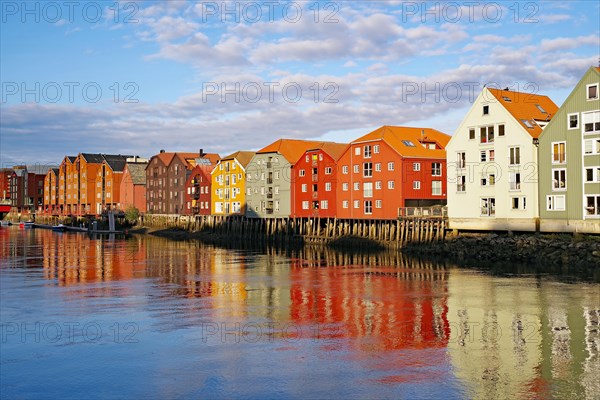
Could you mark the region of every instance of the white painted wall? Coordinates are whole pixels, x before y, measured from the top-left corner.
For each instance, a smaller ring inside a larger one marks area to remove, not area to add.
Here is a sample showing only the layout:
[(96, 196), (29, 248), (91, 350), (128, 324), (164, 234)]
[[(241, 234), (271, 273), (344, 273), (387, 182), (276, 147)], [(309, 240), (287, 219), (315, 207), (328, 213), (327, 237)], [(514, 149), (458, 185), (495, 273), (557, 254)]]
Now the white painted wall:
[[(533, 138), (488, 90), (484, 89), (480, 94), (456, 131), (447, 147), (448, 181), (448, 211), (450, 227), (454, 229), (482, 229), (531, 230), (535, 229), (535, 219), (538, 215), (537, 186), (537, 149), (533, 144)], [(481, 216), (481, 201), (482, 197), (495, 198), (495, 216)], [(480, 127), (494, 125), (494, 144), (480, 144)], [(509, 166), (509, 147), (520, 147), (520, 166)], [(496, 182), (494, 186), (481, 186), (481, 178), (484, 171), (495, 171)], [(521, 184), (519, 190), (510, 190), (509, 177), (511, 172), (521, 173)], [(512, 210), (512, 197), (524, 197), (526, 202), (525, 209)], [(462, 193), (457, 192), (457, 175), (462, 172), (466, 177), (466, 191)], [(466, 168), (457, 171), (457, 156), (459, 152), (466, 152)], [(481, 162), (480, 153), (483, 149), (488, 152), (487, 162)], [(498, 137), (500, 123), (505, 125), (505, 137)], [(469, 128), (475, 128), (475, 140), (469, 139)], [(489, 149), (495, 151), (494, 161), (489, 161)], [(489, 105), (489, 115), (483, 115), (483, 105)]]

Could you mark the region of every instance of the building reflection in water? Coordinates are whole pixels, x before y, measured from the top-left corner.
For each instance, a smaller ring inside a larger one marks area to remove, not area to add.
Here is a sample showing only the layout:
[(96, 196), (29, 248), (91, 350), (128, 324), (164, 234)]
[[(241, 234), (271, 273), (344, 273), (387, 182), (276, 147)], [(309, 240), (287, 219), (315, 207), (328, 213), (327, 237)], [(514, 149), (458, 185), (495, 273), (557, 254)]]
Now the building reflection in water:
[[(271, 249), (261, 252), (235, 251), (211, 247), (197, 242), (179, 242), (148, 236), (134, 236), (124, 240), (109, 238), (89, 239), (87, 235), (1, 228), (0, 232), (2, 268), (22, 266), (36, 270), (42, 264), (44, 277), (59, 286), (80, 288), (69, 292), (69, 296), (111, 295), (101, 283), (133, 281), (123, 286), (144, 298), (140, 303), (162, 329), (176, 330), (185, 327), (196, 327), (207, 321), (248, 322), (271, 322), (309, 328), (323, 351), (345, 351), (351, 360), (363, 363), (371, 370), (392, 370), (399, 365), (421, 367), (447, 366), (453, 376), (465, 387), (467, 398), (599, 398), (600, 290), (598, 285), (581, 283), (563, 284), (550, 280), (525, 277), (504, 278), (450, 266), (410, 259), (394, 253), (348, 255), (330, 250), (307, 248), (294, 254)], [(435, 370), (426, 368), (412, 376), (384, 376), (383, 383), (434, 378)]]

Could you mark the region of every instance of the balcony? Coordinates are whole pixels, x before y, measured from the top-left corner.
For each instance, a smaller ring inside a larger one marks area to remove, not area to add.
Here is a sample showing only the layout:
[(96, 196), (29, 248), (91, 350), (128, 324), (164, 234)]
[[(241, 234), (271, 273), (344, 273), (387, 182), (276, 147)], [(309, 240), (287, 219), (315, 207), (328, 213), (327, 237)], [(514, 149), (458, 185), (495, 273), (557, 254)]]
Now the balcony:
[(267, 177), (267, 184), (273, 184), (273, 178), (269, 177), (268, 179)]
[(272, 162), (268, 162), (267, 161), (266, 166), (268, 169), (272, 168)]
[(318, 192), (313, 192), (312, 194), (312, 198), (315, 199), (319, 198), (318, 197)]
[(267, 193), (267, 199), (272, 199), (273, 197), (273, 193)]
[(317, 182), (318, 180), (318, 175), (312, 175), (312, 180), (313, 182)]

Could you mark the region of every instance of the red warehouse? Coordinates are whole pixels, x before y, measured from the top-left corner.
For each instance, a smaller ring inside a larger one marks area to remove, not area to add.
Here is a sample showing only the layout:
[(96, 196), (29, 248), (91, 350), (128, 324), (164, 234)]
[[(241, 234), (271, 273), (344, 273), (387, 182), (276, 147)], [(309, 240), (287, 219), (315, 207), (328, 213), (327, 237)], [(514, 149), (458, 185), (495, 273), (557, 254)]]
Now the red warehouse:
[(292, 217), (336, 217), (336, 209), (337, 161), (347, 148), (349, 144), (343, 144), (327, 142), (322, 142), (318, 147), (306, 151), (296, 164), (293, 170), (294, 178), (292, 182)]
[(212, 178), (211, 173), (216, 166), (207, 158), (199, 158), (196, 165), (192, 170), (185, 184), (186, 188), (185, 199), (185, 215), (211, 215), (211, 188)]
[(337, 210), (337, 218), (394, 219), (398, 217), (399, 209), (405, 207), (424, 207), (446, 204), (446, 160), (445, 147), (451, 137), (434, 129), (406, 127), (384, 126), (353, 141), (338, 161)]

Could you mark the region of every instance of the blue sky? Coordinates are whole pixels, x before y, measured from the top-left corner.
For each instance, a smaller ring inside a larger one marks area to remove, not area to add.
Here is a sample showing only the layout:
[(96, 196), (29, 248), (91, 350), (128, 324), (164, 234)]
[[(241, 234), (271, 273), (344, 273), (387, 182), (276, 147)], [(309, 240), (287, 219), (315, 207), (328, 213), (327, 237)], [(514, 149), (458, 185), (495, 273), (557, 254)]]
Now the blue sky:
[(384, 124), (432, 127), (452, 135), (476, 95), (488, 83), (549, 95), (559, 106), (587, 69), (600, 61), (599, 5), (596, 1), (508, 2), (362, 2), (356, 1), (253, 2), (141, 1), (39, 2), (1, 1), (0, 72), (2, 84), (0, 126), (0, 163), (3, 167), (23, 163), (59, 163), (64, 156), (86, 151), (150, 156), (162, 149), (173, 151), (195, 151), (200, 148), (225, 155), (238, 150), (256, 150), (281, 137), (349, 141)]

